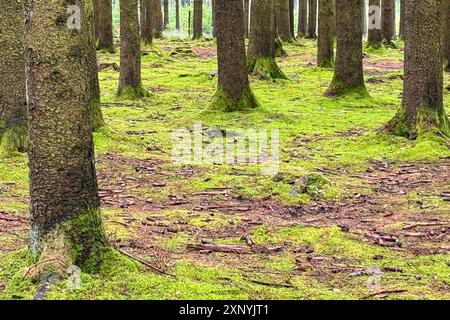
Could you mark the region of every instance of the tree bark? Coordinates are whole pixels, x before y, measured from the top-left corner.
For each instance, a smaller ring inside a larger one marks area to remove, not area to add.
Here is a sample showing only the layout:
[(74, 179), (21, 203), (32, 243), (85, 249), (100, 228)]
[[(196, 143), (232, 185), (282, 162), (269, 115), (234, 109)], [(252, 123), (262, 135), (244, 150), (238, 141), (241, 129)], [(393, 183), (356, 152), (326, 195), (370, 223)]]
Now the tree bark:
[(167, 28), (169, 24), (169, 0), (164, 0), (164, 29), (168, 29)]
[(152, 0), (141, 0), (142, 4), (141, 5), (141, 37), (145, 45), (148, 45), (152, 44), (154, 35), (153, 33), (154, 29), (153, 23), (154, 21), (152, 11)]
[(8, 155), (18, 151), (25, 152), (27, 145), (27, 122), (25, 80), (25, 68), (23, 42), (24, 23), (23, 6), (23, 1), (0, 0), (0, 6), (2, 10), (0, 22), (0, 77), (1, 81), (0, 90), (0, 155)]
[(404, 136), (410, 139), (415, 139), (424, 132), (435, 132), (450, 137), (450, 123), (445, 111), (443, 100), (443, 81), (441, 39), (441, 1), (431, 0), (408, 0), (405, 10), (405, 34), (406, 38), (405, 49), (404, 84), (402, 106), (395, 116), (388, 124), (388, 129), (396, 135)]
[(97, 50), (104, 50), (113, 54), (115, 51), (113, 39), (112, 11), (112, 0), (98, 0), (99, 16), (98, 15), (99, 23), (99, 28)]
[(218, 88), (212, 103), (212, 108), (229, 112), (253, 108), (259, 106), (250, 87), (246, 66), (245, 43), (243, 21), (243, 5), (242, 1), (216, 0), (215, 8), (216, 12), (217, 39), (218, 59)]
[(251, 3), (251, 10), (250, 29), (248, 53), (248, 68), (249, 72), (253, 73), (264, 79), (287, 78), (277, 65), (275, 58), (275, 43), (274, 38), (276, 34), (275, 27), (274, 0), (253, 0)]
[(289, 4), (290, 0), (274, 0), (277, 2), (276, 11), (277, 17), (276, 22), (277, 20), (277, 26), (278, 34), (282, 41), (291, 41), (292, 39), (290, 25), (290, 11)]
[(382, 3), (382, 28), (381, 30), (383, 38), (386, 42), (387, 44), (391, 44), (395, 37), (395, 0), (383, 0)]
[(94, 15), (95, 23), (95, 38), (98, 39), (99, 31), (100, 27), (99, 14), (100, 14), (99, 9), (99, 0), (93, 0)]
[(450, 0), (443, 0), (443, 11), (442, 9), (443, 17), (443, 33), (442, 31), (443, 37), (443, 53), (444, 57), (446, 60), (446, 66), (445, 70), (450, 73)]
[(319, 0), (319, 16), (318, 39), (318, 44), (317, 65), (320, 67), (333, 67), (334, 63), (333, 36), (334, 12), (333, 0)]
[(175, 0), (176, 12), (176, 30), (180, 30), (180, 0)]
[(295, 37), (295, 4), (294, 0), (289, 0), (289, 4), (290, 22), (290, 28), (291, 38), (294, 39)]
[(316, 35), (317, 11), (317, 0), (308, 0), (308, 26), (307, 35), (306, 37), (310, 39), (314, 39), (318, 36)]
[(157, 39), (161, 39), (163, 36), (163, 20), (161, 4), (161, 0), (152, 0), (152, 8), (153, 26), (154, 30), (153, 31), (153, 37)]
[[(194, 12), (193, 33), (193, 38), (194, 40), (203, 38), (203, 0), (194, 0)], [(217, 5), (217, 0), (216, 2), (216, 7)], [(217, 14), (217, 9), (216, 12)]]
[[(405, 20), (405, 0), (400, 0), (400, 22), (399, 37), (404, 40), (404, 32), (405, 26), (404, 24)], [(445, 1), (447, 0), (442, 0)]]
[(216, 37), (217, 35), (216, 22), (215, 13), (215, 1), (217, 0), (211, 0), (212, 14), (212, 33), (213, 37)]
[(307, 32), (307, 18), (308, 12), (307, 1), (309, 0), (299, 0), (298, 20), (298, 37), (302, 37), (306, 36)]
[(361, 10), (362, 0), (336, 0), (337, 44), (336, 61), (333, 79), (325, 95), (334, 96), (340, 96), (349, 93), (355, 93), (362, 96), (368, 95), (364, 82), (363, 71), (362, 33), (361, 22)]
[(121, 40), (120, 63), (120, 73), (118, 91), (118, 96), (128, 99), (135, 99), (143, 97), (148, 94), (142, 86), (141, 79), (141, 54), (139, 32), (139, 26), (137, 8), (137, 0), (120, 0), (120, 36)]
[[(369, 21), (369, 25), (367, 45), (370, 47), (376, 48), (380, 48), (382, 44), (382, 35), (381, 30), (377, 25), (381, 20), (381, 11), (380, 9), (376, 10), (370, 10), (369, 8), (368, 16), (370, 17)], [(380, 3), (381, 5), (381, 0), (369, 0), (369, 7), (372, 6), (376, 6), (381, 9)]]
[[(33, 275), (39, 276), (46, 271), (65, 271), (68, 266), (73, 265), (83, 267), (88, 271), (95, 271), (100, 265), (108, 246), (101, 222), (94, 156), (92, 129), (90, 123), (90, 87), (84, 71), (88, 67), (85, 57), (89, 55), (87, 35), (92, 30), (87, 19), (82, 19), (81, 29), (68, 30), (66, 23), (68, 16), (66, 3), (58, 0), (35, 1), (25, 0), (26, 17), (25, 36), (26, 68), (28, 100), (30, 191), (30, 252), (39, 261)], [(92, 3), (88, 0), (79, 2), (82, 13)]]
[(249, 36), (249, 22), (250, 0), (244, 0), (244, 34), (247, 39)]

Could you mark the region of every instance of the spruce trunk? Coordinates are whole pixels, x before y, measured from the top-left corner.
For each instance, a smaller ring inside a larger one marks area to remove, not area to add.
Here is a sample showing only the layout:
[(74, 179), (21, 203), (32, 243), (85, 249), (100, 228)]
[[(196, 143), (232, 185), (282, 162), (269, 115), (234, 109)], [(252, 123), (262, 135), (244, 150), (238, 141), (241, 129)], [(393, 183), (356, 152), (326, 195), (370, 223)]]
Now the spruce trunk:
[(112, 13), (112, 0), (98, 0), (99, 15), (98, 19), (99, 19), (98, 27), (99, 26), (98, 38), (97, 49), (100, 50), (104, 50), (113, 54), (115, 51), (113, 40), (113, 36)]
[(333, 0), (319, 0), (319, 17), (318, 38), (318, 42), (317, 65), (320, 67), (333, 67), (334, 63), (333, 36), (334, 12)]

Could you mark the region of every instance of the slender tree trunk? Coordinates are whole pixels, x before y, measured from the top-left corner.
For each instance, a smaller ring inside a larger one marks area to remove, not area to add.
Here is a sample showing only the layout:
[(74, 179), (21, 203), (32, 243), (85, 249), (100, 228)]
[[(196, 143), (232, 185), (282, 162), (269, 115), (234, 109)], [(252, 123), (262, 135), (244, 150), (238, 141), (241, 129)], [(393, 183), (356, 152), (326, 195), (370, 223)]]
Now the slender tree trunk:
[(275, 42), (275, 55), (276, 57), (280, 57), (287, 54), (283, 47), (283, 44), (278, 32), (278, 23), (279, 17), (278, 12), (280, 11), (279, 8), (279, 0), (273, 0), (273, 9), (272, 9), (274, 13), (274, 21), (273, 38)]
[(406, 38), (405, 45), (405, 55), (403, 99), (401, 108), (389, 123), (388, 128), (393, 134), (404, 136), (410, 139), (415, 139), (426, 131), (438, 132), (442, 135), (450, 136), (450, 123), (445, 111), (443, 100), (443, 83), (441, 37), (441, 1), (431, 0), (409, 0), (405, 10), (406, 23), (405, 34)]
[(298, 37), (304, 37), (307, 33), (307, 21), (308, 9), (307, 4), (308, 0), (299, 0), (298, 20)]
[(450, 73), (450, 0), (443, 0), (443, 11), (442, 9), (443, 17), (443, 54), (447, 64), (445, 70)]
[(99, 28), (97, 50), (104, 50), (114, 54), (115, 50), (113, 40), (113, 36), (112, 13), (112, 0), (98, 0), (99, 16), (98, 15), (99, 23)]
[(334, 12), (333, 0), (319, 0), (319, 16), (318, 39), (318, 44), (317, 65), (320, 67), (333, 67), (334, 63), (333, 36)]
[(163, 20), (161, 4), (161, 0), (152, 0), (152, 4), (153, 4), (151, 13), (153, 17), (153, 26), (154, 30), (153, 33), (153, 37), (157, 39), (161, 39), (163, 36)]
[(290, 26), (291, 38), (294, 39), (295, 37), (295, 4), (294, 0), (289, 0), (289, 4), (290, 22)]
[[(404, 32), (405, 26), (404, 24), (405, 20), (405, 0), (400, 0), (400, 22), (399, 37), (404, 40)], [(445, 1), (447, 0), (442, 0)]]
[(382, 30), (381, 30), (383, 38), (386, 42), (387, 44), (391, 44), (395, 37), (395, 0), (383, 0), (382, 3)]
[(277, 26), (278, 34), (280, 37), (282, 41), (291, 41), (292, 39), (290, 25), (290, 11), (289, 4), (290, 0), (274, 0), (277, 2), (276, 11), (277, 17), (276, 22), (277, 20)]
[(169, 0), (164, 0), (164, 29), (168, 29), (167, 28), (170, 22), (169, 19)]
[(120, 0), (120, 36), (121, 40), (120, 63), (120, 73), (118, 91), (118, 95), (128, 99), (135, 99), (143, 97), (148, 94), (142, 86), (141, 79), (141, 54), (139, 32), (139, 26), (137, 8), (137, 0)]
[(365, 85), (363, 74), (362, 30), (361, 25), (361, 10), (362, 0), (336, 0), (337, 42), (336, 62), (333, 79), (325, 95), (334, 96), (338, 96), (350, 93), (356, 93), (363, 96), (368, 95)]
[(99, 14), (100, 14), (99, 7), (99, 0), (93, 0), (94, 13), (95, 25), (95, 38), (98, 39), (100, 27)]
[(316, 32), (317, 9), (317, 0), (308, 0), (308, 23), (307, 38), (314, 39), (317, 37)]
[(361, 13), (362, 11), (361, 16), (362, 21), (361, 23), (362, 29), (362, 33), (363, 37), (366, 37), (367, 33), (367, 22), (368, 14), (367, 16), (368, 6), (366, 0), (362, 0)]
[(247, 39), (249, 36), (249, 18), (250, 4), (250, 0), (244, 0), (244, 34)]
[(212, 103), (213, 108), (226, 111), (235, 111), (253, 108), (259, 106), (250, 87), (246, 66), (245, 43), (243, 21), (243, 5), (242, 1), (216, 0), (215, 8), (216, 12), (217, 36), (218, 62), (218, 88)]
[[(194, 20), (193, 35), (193, 39), (201, 39), (203, 36), (203, 0), (194, 0)], [(217, 0), (216, 2), (216, 7), (217, 5)], [(216, 12), (217, 14), (217, 9)]]
[[(81, 29), (68, 32), (66, 23), (55, 23), (55, 17), (67, 17), (67, 3), (57, 0), (36, 1), (26, 0), (25, 5), (27, 18), (25, 28), (25, 45), (28, 101), (30, 189), (30, 218), (31, 222), (30, 239), (30, 251), (39, 261), (33, 271), (33, 276), (39, 276), (47, 271), (63, 273), (69, 265), (83, 266), (87, 271), (96, 271), (100, 266), (108, 246), (101, 222), (94, 156), (92, 129), (90, 123), (90, 90), (84, 70), (88, 67), (85, 58), (89, 54), (87, 34), (92, 30), (87, 19), (82, 20)], [(91, 1), (80, 1), (81, 12), (85, 12), (86, 6), (92, 6)]]
[[(367, 46), (375, 48), (380, 48), (382, 43), (382, 35), (380, 27), (381, 27), (380, 20), (381, 22), (381, 12), (380, 8), (381, 0), (369, 0), (369, 10), (368, 14), (369, 18), (368, 35)], [(374, 8), (378, 7), (378, 9)]]
[(175, 0), (176, 10), (176, 30), (180, 30), (180, 0)]
[(278, 66), (275, 59), (276, 53), (274, 37), (276, 35), (275, 28), (274, 0), (253, 0), (251, 3), (251, 8), (250, 31), (248, 53), (248, 70), (253, 73), (264, 79), (287, 78)]
[(142, 1), (141, 14), (141, 38), (145, 45), (149, 45), (152, 44), (153, 40), (154, 34), (153, 35), (154, 29), (153, 23), (154, 21), (152, 11), (152, 0), (140, 0)]
[(215, 7), (215, 1), (217, 0), (211, 0), (212, 8), (212, 33), (213, 37), (215, 37), (217, 36), (216, 21), (215, 14), (216, 16)]
[(23, 42), (24, 23), (23, 6), (23, 1), (0, 0), (0, 6), (2, 10), (0, 22), (0, 77), (1, 81), (0, 88), (0, 155), (6, 155), (18, 151), (25, 152), (27, 145), (26, 96), (25, 87), (25, 68)]

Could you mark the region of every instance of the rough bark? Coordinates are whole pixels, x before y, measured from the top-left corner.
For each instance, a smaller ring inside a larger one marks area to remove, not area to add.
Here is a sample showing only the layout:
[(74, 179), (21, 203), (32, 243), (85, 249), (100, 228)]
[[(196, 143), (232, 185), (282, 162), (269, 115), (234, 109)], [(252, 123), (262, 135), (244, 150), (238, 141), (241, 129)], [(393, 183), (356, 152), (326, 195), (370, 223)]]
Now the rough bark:
[(318, 38), (318, 42), (317, 65), (320, 67), (333, 67), (334, 63), (333, 36), (334, 12), (333, 0), (319, 0), (319, 17)]
[(318, 36), (316, 35), (317, 21), (317, 0), (308, 0), (308, 24), (307, 35), (306, 37), (310, 39), (314, 39)]
[(450, 73), (450, 0), (443, 0), (443, 8), (442, 12), (443, 16), (443, 30), (442, 34), (443, 34), (442, 38), (443, 42), (443, 53), (444, 57), (446, 60), (446, 65), (445, 70)]
[(294, 0), (289, 0), (289, 4), (290, 26), (290, 30), (291, 38), (294, 39), (295, 37), (295, 23), (294, 19), (295, 15), (295, 4)]
[(244, 34), (247, 39), (249, 36), (249, 22), (250, 0), (244, 0), (243, 5), (244, 3)]
[(95, 23), (95, 38), (98, 39), (100, 25), (99, 16), (99, 0), (93, 0), (94, 15)]
[(0, 6), (2, 10), (0, 22), (0, 77), (1, 81), (0, 90), (0, 155), (8, 155), (18, 151), (25, 152), (27, 145), (26, 97), (25, 86), (25, 68), (23, 42), (24, 22), (23, 8), (22, 10), (23, 1), (0, 0)]
[[(400, 0), (400, 24), (399, 33), (399, 37), (404, 40), (404, 32), (405, 24), (404, 26), (405, 18), (405, 0)], [(442, 0), (445, 1), (447, 0)]]
[(361, 10), (362, 0), (336, 0), (337, 45), (336, 60), (333, 79), (325, 95), (334, 96), (340, 96), (349, 93), (355, 93), (363, 96), (368, 95), (364, 82), (363, 71), (362, 33), (361, 22)]
[(367, 14), (368, 8), (368, 4), (367, 0), (362, 0), (361, 13), (361, 21), (362, 33), (363, 37), (366, 37), (367, 33), (367, 18), (368, 18)]
[(243, 21), (243, 6), (242, 1), (216, 0), (215, 8), (216, 12), (217, 39), (218, 59), (218, 89), (213, 99), (211, 107), (217, 109), (229, 112), (253, 108), (259, 106), (250, 87), (246, 66), (245, 43)]
[(278, 3), (276, 3), (277, 25), (278, 34), (282, 41), (291, 41), (292, 39), (291, 31), (290, 26), (290, 13), (289, 4), (290, 0), (274, 0)]
[(153, 34), (154, 28), (153, 23), (154, 21), (152, 11), (152, 0), (141, 0), (141, 38), (145, 45), (149, 45), (152, 44), (153, 40)]
[(98, 18), (99, 20), (99, 27), (97, 49), (100, 50), (104, 50), (113, 53), (115, 52), (114, 44), (113, 39), (112, 11), (112, 0), (98, 0), (99, 14)]
[(121, 41), (120, 62), (120, 73), (118, 91), (118, 96), (128, 99), (135, 99), (143, 97), (148, 94), (142, 86), (141, 79), (141, 54), (139, 32), (139, 26), (137, 8), (137, 0), (120, 0), (120, 37)]
[[(85, 30), (92, 30), (87, 19), (82, 20), (81, 30), (68, 30), (66, 23), (68, 16), (66, 3), (58, 0), (35, 1), (25, 0), (26, 15), (25, 36), (26, 68), (28, 99), (30, 191), (30, 252), (39, 262), (34, 270), (36, 277), (45, 271), (63, 271), (70, 265), (78, 265), (92, 272), (98, 267), (108, 246), (102, 227), (99, 209), (100, 203), (98, 193), (94, 156), (92, 129), (89, 121), (90, 115), (90, 87), (84, 71), (87, 66), (85, 57), (89, 55)], [(90, 0), (79, 2), (82, 12), (91, 4)]]
[(180, 30), (180, 0), (175, 0), (176, 19), (176, 30)]
[[(194, 11), (193, 32), (193, 39), (201, 39), (203, 36), (203, 0), (194, 0)], [(216, 7), (217, 5), (217, 0), (216, 2)], [(216, 12), (217, 14), (217, 9)], [(216, 19), (217, 21), (217, 16)]]
[(251, 3), (251, 8), (250, 31), (248, 53), (248, 68), (249, 72), (253, 73), (264, 79), (287, 78), (278, 66), (275, 59), (276, 53), (274, 35), (276, 34), (275, 27), (274, 0), (253, 0)]
[(395, 0), (383, 0), (381, 9), (382, 8), (381, 12), (382, 16), (382, 28), (381, 30), (384, 41), (388, 44), (391, 44), (395, 37)]
[(307, 18), (308, 12), (307, 1), (309, 0), (299, 0), (298, 20), (298, 37), (304, 37), (307, 33)]
[(164, 29), (168, 29), (167, 28), (169, 24), (169, 0), (165, 0), (163, 1), (164, 7)]
[(402, 106), (395, 116), (388, 124), (388, 129), (396, 135), (404, 136), (410, 139), (415, 139), (424, 132), (437, 132), (450, 138), (450, 122), (446, 115), (443, 100), (443, 81), (441, 39), (441, 2), (434, 0), (408, 0), (405, 13), (405, 34), (406, 38), (405, 45), (404, 84)]
[(153, 37), (159, 39), (163, 38), (163, 18), (161, 4), (161, 0), (152, 0), (152, 8), (151, 12), (153, 19)]
[[(369, 47), (376, 48), (380, 48), (382, 44), (382, 36), (381, 29), (376, 26), (377, 21), (381, 21), (381, 11), (379, 10), (380, 11), (369, 10), (368, 15), (370, 17), (368, 35), (367, 46)], [(369, 0), (369, 6), (378, 6), (380, 9), (381, 1), (382, 0)]]
[(216, 37), (217, 35), (216, 23), (215, 14), (215, 0), (211, 0), (212, 14), (212, 33), (213, 37)]

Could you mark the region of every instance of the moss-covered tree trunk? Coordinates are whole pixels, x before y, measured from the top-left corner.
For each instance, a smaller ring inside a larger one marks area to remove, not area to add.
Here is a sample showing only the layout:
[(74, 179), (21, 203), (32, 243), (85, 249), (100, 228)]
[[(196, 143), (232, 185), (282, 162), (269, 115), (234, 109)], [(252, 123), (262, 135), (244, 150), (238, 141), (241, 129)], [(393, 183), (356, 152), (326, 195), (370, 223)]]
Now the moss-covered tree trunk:
[[(30, 190), (30, 252), (40, 261), (33, 270), (35, 276), (47, 270), (64, 272), (69, 265), (76, 265), (93, 270), (98, 267), (104, 252), (108, 247), (105, 235), (103, 231), (99, 209), (100, 204), (97, 185), (94, 155), (92, 129), (89, 121), (90, 115), (90, 87), (85, 75), (86, 63), (85, 57), (89, 55), (85, 30), (89, 30), (88, 19), (81, 19), (81, 29), (68, 30), (66, 23), (69, 17), (66, 2), (58, 0), (35, 1), (25, 0), (26, 12), (25, 43), (28, 102)], [(85, 5), (92, 5), (87, 1), (79, 1), (81, 12), (85, 12)]]
[[(203, 38), (203, 0), (194, 0), (194, 9), (193, 30), (193, 38), (194, 40)], [(217, 21), (217, 16), (216, 19)]]
[(307, 18), (308, 12), (307, 1), (309, 0), (299, 0), (298, 17), (298, 32), (297, 30), (298, 37), (302, 37), (306, 36), (307, 32)]
[[(396, 0), (383, 0), (381, 8), (382, 20), (382, 26), (381, 30), (384, 41), (389, 45), (392, 44), (395, 37), (395, 8)], [(439, 1), (441, 0), (436, 0)]]
[(290, 27), (290, 13), (289, 4), (290, 0), (275, 0), (277, 3), (276, 9), (277, 19), (277, 26), (278, 34), (280, 37), (282, 41), (291, 41), (292, 39)]
[(26, 98), (25, 85), (25, 69), (23, 39), (24, 28), (23, 1), (0, 0), (0, 5), (1, 11), (0, 18), (0, 156), (19, 151), (25, 152), (27, 144)]
[[(369, 26), (367, 44), (368, 47), (376, 48), (380, 48), (382, 43), (382, 35), (381, 30), (377, 24), (381, 19), (381, 10), (374, 10), (370, 9), (368, 13), (368, 16), (372, 18), (370, 19), (369, 20)], [(369, 0), (369, 6), (376, 6), (381, 9), (381, 0)]]
[(99, 11), (99, 0), (93, 0), (94, 15), (95, 23), (95, 38), (98, 39), (100, 25), (99, 16), (100, 12)]
[(250, 5), (250, 1), (248, 0), (244, 0), (244, 34), (247, 39), (249, 36), (249, 21)]
[(99, 28), (98, 32), (98, 36), (97, 49), (100, 50), (104, 50), (112, 53), (115, 52), (114, 44), (113, 39), (112, 11), (112, 0), (98, 0), (98, 8), (99, 13), (98, 18), (99, 22), (98, 23)]
[(317, 1), (319, 0), (308, 0), (308, 21), (307, 38), (314, 39), (318, 36), (316, 34), (317, 22)]
[(246, 66), (245, 43), (243, 21), (243, 5), (242, 1), (216, 0), (215, 6), (216, 12), (217, 40), (218, 64), (218, 88), (212, 102), (212, 108), (229, 112), (248, 109), (256, 107), (258, 104), (250, 87)]
[(318, 38), (318, 42), (317, 65), (320, 67), (332, 67), (334, 64), (333, 36), (334, 12), (333, 0), (319, 0), (319, 17)]
[(161, 5), (161, 0), (151, 0), (152, 2), (152, 8), (151, 12), (153, 21), (153, 34), (154, 38), (161, 39), (163, 36), (163, 17)]
[(443, 2), (443, 11), (442, 9), (443, 17), (443, 30), (442, 34), (443, 34), (442, 38), (443, 42), (443, 54), (446, 61), (446, 65), (445, 70), (450, 73), (450, 0), (442, 0)]
[(180, 30), (180, 0), (175, 0), (175, 12), (176, 26), (176, 30)]
[(164, 7), (164, 29), (167, 29), (168, 26), (170, 21), (169, 12), (169, 0), (165, 0), (163, 1)]
[(275, 23), (274, 4), (273, 0), (253, 0), (251, 3), (251, 8), (250, 31), (248, 51), (248, 70), (262, 78), (266, 79), (287, 78), (277, 65), (275, 58), (275, 46), (274, 35), (276, 34), (275, 29)]
[(405, 10), (406, 24), (405, 33), (404, 82), (402, 106), (395, 116), (388, 124), (388, 129), (395, 134), (404, 136), (410, 139), (415, 139), (422, 133), (427, 131), (438, 132), (443, 135), (450, 137), (450, 123), (446, 115), (443, 100), (443, 80), (441, 38), (441, 6), (440, 1), (432, 0), (409, 0)]
[[(400, 20), (399, 33), (399, 37), (402, 39), (404, 39), (405, 21), (405, 0), (400, 0)], [(447, 0), (442, 0), (445, 1)]]
[(121, 42), (120, 59), (120, 73), (118, 91), (118, 96), (128, 99), (135, 99), (143, 97), (147, 95), (146, 90), (142, 87), (141, 78), (141, 55), (139, 31), (139, 26), (137, 6), (137, 0), (120, 0), (120, 38)]
[(140, 23), (141, 29), (141, 38), (145, 45), (149, 45), (152, 44), (153, 40), (153, 34), (154, 28), (153, 23), (154, 21), (152, 13), (152, 0), (141, 0), (141, 19)]
[(365, 86), (363, 72), (362, 32), (361, 23), (361, 12), (362, 0), (336, 0), (336, 20), (337, 44), (336, 59), (333, 79), (326, 93), (328, 96), (338, 96), (350, 93), (356, 93), (364, 96), (368, 94)]

